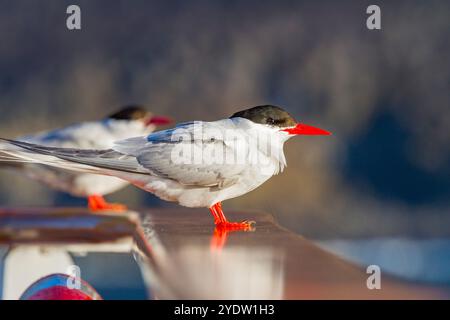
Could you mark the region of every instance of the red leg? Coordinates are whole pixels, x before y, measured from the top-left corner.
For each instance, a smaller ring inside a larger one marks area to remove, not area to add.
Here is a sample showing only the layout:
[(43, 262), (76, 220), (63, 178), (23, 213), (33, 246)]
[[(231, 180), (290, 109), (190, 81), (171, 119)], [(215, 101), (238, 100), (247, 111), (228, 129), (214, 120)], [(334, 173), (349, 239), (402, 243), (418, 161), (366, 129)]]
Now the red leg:
[(111, 211), (122, 212), (127, 210), (127, 208), (125, 205), (112, 203), (108, 203), (102, 196), (98, 195), (90, 195), (88, 198), (88, 206), (91, 211)]
[(217, 207), (214, 206), (210, 207), (210, 211), (214, 218), (214, 222), (216, 225), (221, 222), (221, 220), (217, 212), (216, 213), (216, 208)]
[(248, 221), (236, 222), (228, 222), (223, 212), (222, 207), (220, 202), (219, 202), (209, 208), (214, 217), (214, 222), (216, 226), (216, 228), (221, 228), (229, 230), (242, 230), (246, 231), (254, 229), (253, 228), (253, 222)]

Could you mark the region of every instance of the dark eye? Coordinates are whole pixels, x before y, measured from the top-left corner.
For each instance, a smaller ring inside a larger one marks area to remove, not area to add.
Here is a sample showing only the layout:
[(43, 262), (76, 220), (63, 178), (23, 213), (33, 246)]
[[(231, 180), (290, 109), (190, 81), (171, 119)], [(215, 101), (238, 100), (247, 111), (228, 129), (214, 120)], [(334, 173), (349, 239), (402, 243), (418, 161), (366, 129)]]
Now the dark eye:
[(273, 118), (269, 117), (268, 119), (267, 117), (266, 123), (271, 125), (275, 124), (275, 120)]

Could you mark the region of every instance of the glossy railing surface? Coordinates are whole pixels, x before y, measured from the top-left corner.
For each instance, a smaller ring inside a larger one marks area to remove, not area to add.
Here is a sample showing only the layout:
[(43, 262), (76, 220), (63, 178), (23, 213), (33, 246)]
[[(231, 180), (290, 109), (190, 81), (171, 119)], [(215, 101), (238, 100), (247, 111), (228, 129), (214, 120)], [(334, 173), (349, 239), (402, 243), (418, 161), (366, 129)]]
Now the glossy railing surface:
[[(114, 292), (113, 298), (204, 299), (415, 299), (450, 298), (448, 290), (405, 281), (383, 274), (381, 280), (381, 289), (368, 289), (367, 284), (368, 275), (364, 266), (358, 266), (344, 260), (320, 248), (311, 241), (280, 227), (268, 213), (228, 213), (229, 219), (236, 221), (247, 219), (256, 221), (255, 230), (246, 232), (215, 229), (207, 210), (190, 210), (146, 209), (124, 214), (109, 213), (97, 214), (74, 208), (70, 209), (0, 209), (0, 292), (5, 299), (15, 299), (29, 282), (53, 272), (64, 272), (66, 268), (78, 264), (82, 257), (91, 257), (91, 263), (82, 263), (81, 276), (95, 287), (109, 288), (99, 292), (108, 298), (108, 292)], [(129, 292), (141, 292), (134, 295)], [(106, 253), (110, 258), (104, 259)]]

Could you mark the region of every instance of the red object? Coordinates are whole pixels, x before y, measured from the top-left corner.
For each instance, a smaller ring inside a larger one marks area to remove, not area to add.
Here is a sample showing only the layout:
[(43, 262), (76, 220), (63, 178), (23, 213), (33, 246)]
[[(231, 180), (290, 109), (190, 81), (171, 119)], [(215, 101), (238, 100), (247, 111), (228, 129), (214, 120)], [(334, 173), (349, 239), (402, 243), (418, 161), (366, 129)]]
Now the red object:
[(60, 286), (55, 286), (53, 287), (47, 288), (40, 291), (29, 297), (27, 300), (93, 300), (91, 296), (90, 296), (85, 293), (75, 289), (70, 289), (66, 287)]
[(211, 237), (210, 247), (212, 251), (221, 251), (222, 249), (225, 245), (227, 240), (228, 234), (231, 230), (229, 230), (222, 228), (218, 228), (216, 227), (213, 234), (212, 239)]
[(233, 230), (237, 230), (250, 231), (254, 228), (252, 228), (253, 223), (251, 221), (233, 222), (229, 222), (226, 218), (223, 212), (221, 202), (219, 202), (209, 208), (214, 218), (214, 222), (216, 226), (216, 228), (220, 229)]
[(90, 210), (95, 211), (113, 211), (122, 212), (127, 210), (127, 208), (125, 205), (113, 203), (108, 203), (102, 196), (98, 195), (90, 195), (88, 198), (88, 206)]
[(65, 274), (52, 274), (38, 280), (27, 288), (20, 298), (20, 300), (102, 300), (101, 296), (97, 293), (95, 289), (86, 282), (80, 279), (79, 280), (79, 288), (69, 288), (67, 285), (69, 281), (74, 281), (74, 278)]
[(147, 121), (146, 125), (166, 125), (171, 123), (173, 121), (169, 118), (164, 116), (153, 116)]
[(292, 135), (331, 135), (331, 132), (315, 127), (308, 125), (299, 123), (293, 128), (284, 129), (281, 131), (284, 131)]

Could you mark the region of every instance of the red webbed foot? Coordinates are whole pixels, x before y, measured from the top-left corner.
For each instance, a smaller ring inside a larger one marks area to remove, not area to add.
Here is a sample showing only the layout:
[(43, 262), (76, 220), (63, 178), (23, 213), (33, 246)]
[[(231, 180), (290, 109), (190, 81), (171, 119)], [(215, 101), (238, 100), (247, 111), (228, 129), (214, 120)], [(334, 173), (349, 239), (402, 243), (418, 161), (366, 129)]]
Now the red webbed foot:
[(92, 195), (88, 197), (88, 206), (91, 211), (97, 212), (102, 211), (123, 212), (127, 211), (128, 209), (125, 205), (114, 203), (108, 203), (102, 196), (96, 195)]
[(247, 231), (253, 231), (255, 223), (256, 222), (252, 221), (245, 220), (241, 222), (230, 222), (226, 221), (224, 222), (220, 222), (216, 224), (216, 228), (220, 229), (224, 229), (230, 231), (240, 231), (238, 230)]
[(220, 202), (219, 202), (209, 208), (214, 218), (214, 222), (217, 229), (223, 229), (231, 231), (236, 231), (240, 230), (245, 231), (253, 231), (254, 229), (255, 222), (246, 220), (241, 222), (229, 222), (226, 218), (223, 212), (222, 207)]

